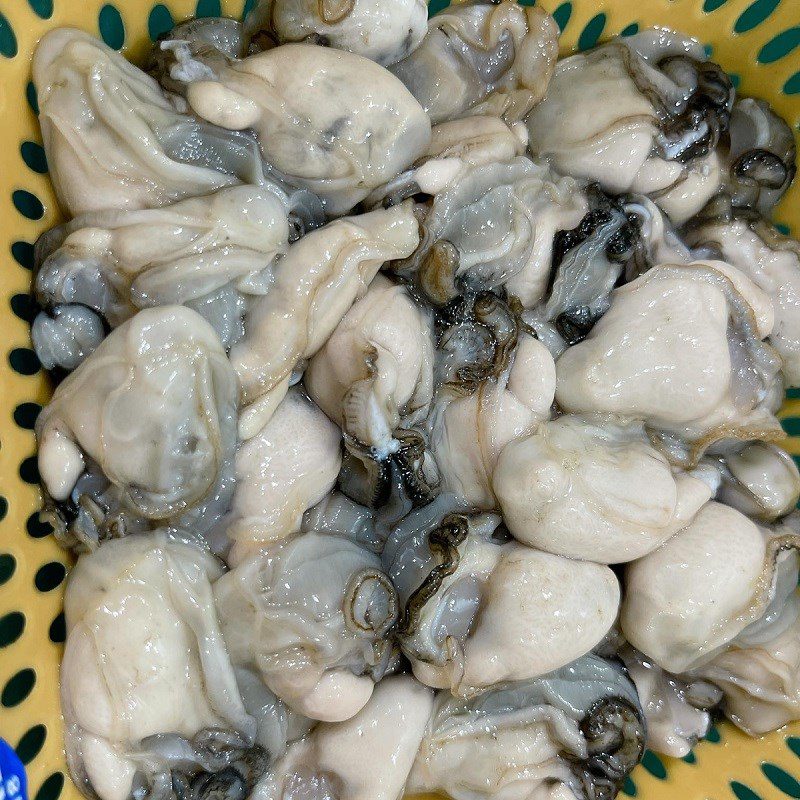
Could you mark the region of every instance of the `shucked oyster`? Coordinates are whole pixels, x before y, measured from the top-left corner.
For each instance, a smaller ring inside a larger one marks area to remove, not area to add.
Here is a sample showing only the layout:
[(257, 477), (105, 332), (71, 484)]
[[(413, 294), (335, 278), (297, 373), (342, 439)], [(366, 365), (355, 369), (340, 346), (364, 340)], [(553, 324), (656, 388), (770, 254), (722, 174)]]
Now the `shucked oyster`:
[(246, 20), (247, 30), (255, 33), (257, 41), (264, 37), (277, 40), (278, 44), (306, 41), (328, 44), (332, 47), (361, 55), (386, 67), (408, 56), (421, 42), (427, 31), (427, 4), (422, 0), (398, 0), (389, 4), (379, 0), (266, 0), (258, 0)]
[(368, 59), (347, 52), (305, 44), (289, 44), (221, 65), (207, 65), (206, 75), (187, 84), (186, 95), (191, 109), (204, 119), (231, 130), (255, 129), (265, 160), (290, 183), (310, 189), (322, 199), (329, 215), (341, 215), (422, 155), (430, 139), (430, 123), (423, 109), (397, 78)]
[(161, 93), (155, 81), (97, 39), (76, 29), (60, 28), (47, 33), (39, 42), (33, 62), (33, 75), (40, 107), (39, 117), (52, 181), (61, 206), (72, 215), (98, 210), (155, 208), (186, 197), (202, 195), (239, 182), (257, 183), (263, 178), (256, 140), (248, 134), (224, 130), (176, 112)]
[(253, 552), (215, 584), (214, 594), (226, 643), (234, 664), (254, 670), (272, 691), (294, 711), (314, 719), (333, 721), (349, 719), (368, 702), (375, 684), (389, 668), (393, 649), (387, 634), (398, 617), (396, 592), (381, 568), (380, 559), (347, 530), (318, 532), (310, 528), (299, 535)]
[(389, 209), (337, 220), (305, 236), (293, 245), (274, 270), (274, 281), (267, 295), (253, 304), (245, 319), (245, 337), (232, 349), (231, 358), (241, 383), (244, 404), (240, 428), (242, 438), (250, 438), (265, 424), (288, 389), (293, 370), (321, 348), (355, 300), (362, 296), (384, 262), (409, 256), (420, 241), (411, 201)]
[(652, 660), (627, 644), (617, 655), (623, 662), (634, 685), (645, 717), (647, 730), (647, 746), (654, 751), (676, 758), (682, 758), (688, 755), (699, 739), (705, 737), (712, 724), (711, 712), (722, 700), (722, 691), (711, 683), (690, 678), (683, 679), (666, 672)]
[(731, 506), (753, 518), (771, 522), (786, 515), (794, 509), (800, 497), (800, 473), (791, 456), (783, 450), (773, 445), (761, 442), (751, 442), (726, 454), (724, 459), (720, 459), (719, 466), (722, 482), (717, 498), (721, 502)]
[[(557, 361), (556, 400), (565, 410), (574, 413), (610, 412), (644, 421), (650, 434), (669, 450), (670, 459), (694, 465), (705, 448), (721, 439), (776, 439), (782, 435), (774, 415), (776, 397), (780, 402), (779, 360), (774, 350), (762, 341), (773, 329), (773, 317), (770, 299), (744, 274), (724, 263), (710, 261), (679, 265), (660, 265), (612, 293), (610, 310), (597, 322), (585, 340), (567, 350)], [(690, 443), (688, 453), (669, 444), (675, 436)]]
[(411, 793), (437, 791), (457, 800), (501, 800), (505, 798), (535, 798), (539, 800), (572, 800), (613, 797), (644, 752), (645, 724), (634, 686), (621, 667), (590, 654), (545, 676), (532, 680), (496, 685), (471, 700), (456, 699), (442, 691), (438, 696), (406, 789)]
[(772, 528), (761, 528), (735, 510), (716, 503), (709, 503), (689, 526), (655, 552), (627, 567), (621, 617), (622, 631), (633, 644), (663, 668), (681, 674), (687, 680), (703, 680), (719, 686), (724, 696), (723, 708), (731, 719), (748, 733), (761, 734), (800, 717), (800, 649), (797, 645), (800, 605), (796, 591), (800, 561), (798, 554), (800, 522), (793, 516)]
[(768, 340), (782, 358), (782, 370), (788, 386), (800, 386), (800, 245), (794, 240), (781, 234), (762, 219), (734, 212), (726, 202), (722, 201), (711, 205), (687, 231), (687, 242), (712, 257), (721, 258), (740, 270), (771, 298), (776, 321)]
[(469, 169), (437, 195), (423, 221), (423, 241), (404, 270), (411, 273), (426, 296), (435, 303), (444, 304), (461, 293), (461, 286), (483, 291), (504, 288), (529, 308), (544, 296), (550, 274), (554, 238), (558, 230), (575, 228), (589, 209), (586, 198), (575, 179), (558, 177), (525, 157), (518, 157), (507, 163), (489, 163)]
[(236, 431), (237, 379), (214, 330), (197, 313), (179, 305), (144, 310), (112, 332), (90, 356), (58, 386), (53, 398), (37, 419), (38, 463), (43, 485), (54, 505), (50, 509), (58, 533), (78, 548), (91, 548), (105, 538), (124, 535), (128, 529), (146, 525), (186, 525), (199, 534), (209, 529), (226, 509), (230, 498)]
[[(455, 371), (454, 378), (439, 389), (431, 412), (424, 425), (431, 452), (436, 462), (442, 489), (457, 495), (474, 507), (491, 510), (498, 507), (494, 489), (494, 478), (499, 456), (509, 443), (534, 432), (543, 421), (549, 418), (555, 390), (555, 367), (552, 357), (546, 347), (527, 333), (519, 334), (513, 329), (513, 342), (496, 341), (491, 365), (500, 369), (499, 375), (482, 375), (482, 364), (469, 349), (463, 352), (465, 364)], [(504, 346), (512, 348), (508, 364), (496, 364)], [(501, 307), (502, 303), (494, 297), (490, 302)], [(455, 344), (451, 335), (449, 344)]]
[(713, 496), (718, 478), (712, 470), (707, 477), (698, 469), (697, 474), (671, 468), (666, 458), (651, 446), (641, 425), (611, 418), (584, 418), (567, 415), (543, 424), (535, 434), (511, 443), (501, 452), (492, 482), (507, 526), (518, 541), (560, 555), (606, 563), (620, 563), (638, 558), (655, 549), (690, 521), (698, 509)]
[(776, 592), (776, 568), (785, 562), (797, 568), (797, 557), (792, 549), (798, 542), (797, 534), (782, 525), (771, 532), (760, 527), (736, 510), (712, 501), (704, 507), (690, 524), (656, 551), (627, 566), (625, 576), (625, 596), (621, 611), (622, 632), (632, 644), (669, 672), (681, 673), (707, 662), (750, 624), (761, 618)]
[(67, 637), (60, 678), (68, 765), (77, 785), (101, 800), (124, 800), (145, 792), (152, 798), (172, 798), (173, 784), (190, 784), (196, 798), (212, 798), (222, 791), (232, 800), (244, 800), (269, 763), (269, 754), (254, 744), (257, 722), (246, 713), (216, 617), (210, 584), (223, 572), (220, 563), (208, 553), (159, 531), (110, 542), (93, 554), (81, 557), (71, 572), (65, 598)]
[(401, 796), (431, 713), (434, 693), (407, 675), (385, 678), (378, 686), (366, 706), (353, 718), (337, 724), (321, 723), (303, 740), (294, 744), (257, 787), (252, 796), (253, 800), (396, 800)]
[(796, 148), (794, 135), (788, 124), (773, 111), (765, 101), (744, 97), (733, 106), (730, 122), (728, 163), (729, 172), (725, 187), (732, 200), (734, 206), (751, 208), (766, 216), (770, 214), (791, 183), (796, 173)]
[(679, 224), (692, 217), (718, 190), (722, 181), (721, 163), (716, 148), (729, 123), (734, 94), (729, 78), (720, 67), (707, 61), (701, 44), (665, 29), (651, 29), (559, 61), (548, 94), (527, 118), (533, 155), (550, 158), (558, 171), (598, 181), (604, 190), (614, 193), (633, 191), (650, 196)]
[(422, 105), (434, 124), (469, 114), (485, 114), (504, 117), (508, 121), (521, 120), (545, 94), (553, 72), (558, 51), (558, 28), (552, 17), (540, 8), (519, 6), (510, 0), (494, 3), (477, 1), (450, 6), (429, 21), (427, 34), (420, 45), (408, 57), (391, 67), (391, 71), (400, 78)]
[[(495, 534), (500, 518), (490, 514), (471, 515), (445, 494), (433, 503), (408, 515), (391, 533), (383, 554), (384, 564), (398, 592), (402, 610), (398, 631), (399, 642), (418, 679), (430, 686), (450, 689), (454, 694), (468, 697), (500, 682), (534, 678), (565, 665), (591, 649), (606, 635), (616, 616), (620, 591), (614, 573), (606, 566), (559, 557), (508, 541)], [(536, 601), (531, 601), (532, 587), (536, 587)]]
[(722, 690), (724, 712), (735, 724), (751, 735), (758, 736), (800, 719), (800, 598), (797, 593), (798, 561), (796, 553), (778, 558), (773, 575), (772, 601), (761, 617), (738, 634), (727, 647), (708, 662), (693, 669), (689, 675), (710, 682)]
[(340, 430), (296, 387), (290, 390), (266, 424), (254, 437), (240, 444), (235, 459), (235, 483), (231, 511), (224, 524), (226, 538), (233, 544), (226, 559), (230, 566), (236, 566), (252, 552), (299, 531), (303, 513), (323, 499), (333, 487), (341, 465)]
[(400, 425), (407, 427), (425, 417), (433, 394), (433, 322), (430, 314), (418, 305), (403, 286), (395, 284), (378, 274), (372, 281), (366, 294), (350, 308), (320, 351), (312, 358), (304, 376), (305, 385), (312, 399), (360, 446), (373, 449), (383, 458), (398, 446), (392, 435)]
[[(213, 325), (227, 348), (241, 336), (244, 296), (265, 294), (272, 280), (271, 263), (288, 249), (290, 199), (277, 187), (237, 186), (223, 189), (206, 197), (190, 198), (159, 209), (94, 211), (82, 215), (42, 238), (37, 254), (43, 260), (38, 269), (35, 286), (37, 300), (46, 310), (66, 304), (78, 304), (96, 312), (111, 328), (117, 327), (141, 308), (178, 303), (192, 306)], [(39, 353), (56, 350), (49, 316), (45, 312), (33, 323), (33, 337)], [(42, 362), (47, 366), (66, 366), (64, 357), (53, 356)]]

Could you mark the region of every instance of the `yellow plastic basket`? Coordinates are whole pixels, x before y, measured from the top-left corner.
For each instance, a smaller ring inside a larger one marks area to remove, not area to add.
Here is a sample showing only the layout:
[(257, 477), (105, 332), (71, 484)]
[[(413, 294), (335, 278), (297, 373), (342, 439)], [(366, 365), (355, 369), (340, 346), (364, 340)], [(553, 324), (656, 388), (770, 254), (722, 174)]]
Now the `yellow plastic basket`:
[[(153, 38), (187, 16), (242, 15), (244, 0), (119, 0), (117, 5), (99, 0), (0, 0), (0, 312), (6, 352), (0, 368), (0, 657), (0, 736), (9, 742), (27, 767), (30, 800), (78, 800), (65, 769), (58, 695), (58, 670), (64, 635), (62, 595), (69, 560), (35, 518), (39, 503), (32, 428), (37, 411), (48, 395), (48, 383), (29, 347), (29, 297), (33, 243), (38, 235), (58, 221), (58, 211), (48, 179), (30, 80), (30, 58), (36, 43), (45, 31), (63, 25), (77, 26), (99, 36), (134, 59), (143, 55)], [(652, 25), (672, 26), (695, 36), (707, 45), (712, 56), (730, 72), (741, 93), (766, 98), (797, 132), (800, 125), (800, 0), (538, 0), (555, 17), (562, 29), (562, 51), (591, 47), (599, 40)], [(622, 794), (650, 800), (773, 800), (800, 797), (800, 724), (754, 741), (723, 723), (687, 759), (675, 760), (648, 754)], [(800, 235), (800, 180), (779, 208), (778, 222)], [(783, 414), (788, 433), (800, 435), (800, 399), (788, 399)], [(790, 451), (800, 456), (800, 437), (787, 440)], [(447, 5), (447, 0), (433, 0), (432, 11)]]

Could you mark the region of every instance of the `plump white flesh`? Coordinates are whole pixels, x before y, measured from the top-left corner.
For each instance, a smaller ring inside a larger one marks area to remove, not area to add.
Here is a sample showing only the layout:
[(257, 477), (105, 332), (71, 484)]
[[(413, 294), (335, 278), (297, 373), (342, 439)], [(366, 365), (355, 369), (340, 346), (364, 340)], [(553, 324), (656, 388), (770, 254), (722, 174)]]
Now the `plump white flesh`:
[(509, 444), (501, 453), (492, 483), (508, 528), (520, 542), (561, 555), (606, 563), (618, 563), (636, 559), (655, 549), (690, 521), (699, 508), (710, 499), (716, 487), (698, 476), (671, 468), (666, 458), (650, 445), (641, 427), (612, 419), (563, 416), (542, 426), (536, 434)]
[(427, 6), (424, 0), (399, 0), (390, 4), (377, 0), (324, 0), (320, 2), (313, 0), (260, 0), (247, 18), (247, 28), (253, 30), (265, 27), (275, 35), (281, 43), (296, 42), (322, 36), (330, 46), (366, 57), (384, 66), (392, 64), (404, 58), (418, 46), (427, 32)]
[(317, 726), (308, 738), (291, 746), (286, 755), (254, 791), (252, 800), (370, 800), (397, 800), (401, 795), (420, 743), (433, 706), (433, 692), (406, 675), (386, 678), (376, 688), (369, 703), (352, 719), (337, 724), (323, 723)]
[(65, 598), (67, 639), (61, 671), (61, 690), (68, 756), (73, 776), (84, 776), (103, 800), (125, 800), (131, 791), (134, 772), (145, 767), (140, 754), (142, 739), (157, 734), (174, 734), (190, 738), (204, 728), (220, 728), (235, 731), (252, 740), (256, 722), (245, 713), (214, 609), (211, 584), (223, 572), (219, 561), (200, 549), (172, 538), (164, 530), (109, 542), (93, 554), (81, 557), (72, 571)]
[(234, 455), (237, 391), (236, 378), (214, 329), (195, 312), (179, 305), (144, 310), (112, 332), (89, 357), (59, 385), (51, 402), (37, 420), (38, 462), (44, 485), (55, 500), (66, 500), (85, 466), (85, 455), (98, 464), (107, 478), (123, 492), (127, 506), (148, 519), (166, 519), (197, 505), (212, 493), (223, 469)]
[(415, 161), (424, 152), (430, 140), (430, 122), (423, 109), (397, 78), (370, 60), (344, 51), (305, 44), (287, 44), (223, 66), (213, 80), (194, 81), (187, 86), (188, 105), (201, 117), (224, 128), (234, 130), (255, 129), (266, 161), (292, 182), (314, 191), (325, 203), (330, 215), (344, 214), (369, 193)]
[(410, 256), (419, 241), (418, 227), (410, 202), (396, 207), (334, 221), (300, 239), (276, 266), (274, 282), (267, 295), (254, 304), (245, 318), (245, 338), (231, 351), (231, 360), (240, 380), (245, 407), (241, 415), (240, 436), (249, 439), (265, 424), (287, 391), (292, 373), (298, 363), (313, 356), (325, 343), (354, 301), (365, 294), (370, 283), (385, 261)]
[(762, 529), (738, 511), (715, 502), (709, 502), (690, 524), (658, 549), (628, 566), (625, 575), (625, 593), (620, 619), (624, 635), (634, 646), (669, 672), (680, 673), (706, 661), (761, 615), (769, 599), (770, 585), (773, 573), (767, 537)]
[(719, 249), (720, 256), (747, 276), (769, 296), (774, 307), (775, 321), (769, 340), (782, 359), (782, 370), (789, 386), (800, 386), (800, 250), (794, 241), (782, 236), (762, 223), (752, 227), (742, 220), (705, 225), (690, 234), (689, 242), (693, 244), (710, 244)]
[(405, 288), (377, 274), (366, 293), (344, 316), (324, 346), (311, 360), (304, 376), (305, 385), (311, 397), (333, 421), (364, 445), (376, 448), (382, 455), (392, 451), (392, 432), (401, 424), (407, 427), (426, 415), (433, 393), (434, 336), (431, 316), (415, 302)]
[(498, 507), (493, 482), (498, 459), (508, 444), (532, 432), (549, 416), (555, 390), (555, 368), (553, 360), (545, 346), (532, 337), (523, 334), (518, 344), (514, 362), (504, 386), (500, 383), (484, 382), (474, 394), (466, 396), (441, 394), (426, 424), (430, 431), (430, 447), (440, 472), (443, 489), (459, 496), (475, 507), (489, 509)]
[(233, 544), (226, 561), (234, 567), (255, 549), (286, 537), (299, 530), (303, 513), (324, 498), (333, 487), (341, 465), (340, 430), (300, 390), (292, 388), (280, 403), (274, 414), (258, 434), (240, 445), (235, 460), (236, 480), (230, 521), (225, 531)]
[(270, 689), (294, 711), (310, 718), (331, 721), (348, 720), (366, 704), (389, 656), (389, 643), (384, 636), (398, 614), (394, 590), (381, 570), (379, 558), (360, 544), (342, 536), (310, 531), (253, 552), (216, 583), (214, 591), (222, 628), (234, 664), (255, 670)]
[[(51, 177), (61, 206), (73, 215), (93, 210), (155, 208), (185, 197), (203, 195), (242, 181), (248, 168), (250, 181), (258, 181), (261, 169), (252, 139), (234, 139), (177, 113), (160, 92), (157, 82), (131, 64), (121, 55), (87, 33), (69, 28), (59, 28), (48, 33), (38, 44), (32, 65), (40, 110), (39, 116)], [(219, 159), (219, 169), (206, 165)], [(184, 140), (193, 139), (194, 151)]]
[[(772, 305), (768, 297), (743, 274), (723, 262), (694, 262), (686, 266), (658, 266), (612, 293), (611, 307), (582, 342), (570, 348), (558, 359), (556, 400), (568, 412), (608, 412), (643, 420), (648, 427), (676, 433), (701, 446), (722, 437), (765, 438), (780, 436), (776, 421), (764, 403), (779, 366), (773, 353), (761, 340), (773, 329)], [(753, 370), (741, 371), (742, 359), (752, 359)], [(741, 337), (742, 346), (735, 344), (734, 334)]]

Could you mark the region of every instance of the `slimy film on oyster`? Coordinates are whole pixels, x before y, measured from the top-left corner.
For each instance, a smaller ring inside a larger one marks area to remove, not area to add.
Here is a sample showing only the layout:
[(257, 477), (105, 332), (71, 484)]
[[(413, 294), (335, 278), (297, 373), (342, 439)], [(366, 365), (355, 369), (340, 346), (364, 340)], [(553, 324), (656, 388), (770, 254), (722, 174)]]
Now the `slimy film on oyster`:
[(650, 28), (559, 57), (558, 24), (541, 7), (504, 0), (468, 0), (429, 16), (425, 0), (257, 0), (243, 21), (202, 16), (178, 22), (136, 64), (85, 31), (57, 26), (41, 37), (32, 62), (42, 139), (63, 222), (40, 236), (34, 247), (32, 343), (55, 388), (35, 423), (45, 519), (76, 559), (65, 592), (66, 639), (59, 681), (70, 778), (88, 800), (390, 800), (433, 794), (459, 800), (614, 800), (647, 750), (682, 758), (723, 717), (754, 738), (800, 719), (800, 476), (776, 416), (788, 388), (800, 387), (800, 246), (774, 225), (774, 210), (795, 177), (795, 134), (765, 100), (742, 95), (700, 42), (668, 27)]

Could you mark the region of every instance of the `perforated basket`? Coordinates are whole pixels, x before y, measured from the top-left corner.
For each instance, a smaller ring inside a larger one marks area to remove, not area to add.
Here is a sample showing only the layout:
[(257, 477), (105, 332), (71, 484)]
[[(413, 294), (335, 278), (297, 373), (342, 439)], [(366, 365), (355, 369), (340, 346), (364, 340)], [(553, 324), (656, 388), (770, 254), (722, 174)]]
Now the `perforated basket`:
[[(4, 352), (0, 370), (0, 736), (9, 742), (27, 768), (31, 800), (78, 800), (65, 770), (58, 696), (58, 669), (64, 636), (62, 596), (69, 561), (35, 517), (39, 504), (33, 423), (48, 394), (48, 383), (29, 344), (32, 244), (38, 235), (58, 221), (58, 212), (48, 180), (46, 161), (35, 116), (36, 99), (30, 80), (30, 58), (36, 42), (50, 28), (66, 25), (84, 28), (136, 60), (158, 35), (186, 16), (243, 15), (242, 0), (171, 0), (153, 5), (152, 0), (122, 0), (116, 5), (98, 0), (0, 0), (0, 327)], [(800, 124), (800, 0), (540, 0), (562, 27), (562, 51), (591, 47), (598, 41), (620, 33), (629, 35), (648, 25), (669, 25), (696, 36), (729, 72), (740, 93), (766, 98), (797, 132)], [(800, 724), (754, 741), (723, 723), (684, 760), (672, 760), (649, 753), (624, 788), (624, 794), (650, 800), (749, 800), (800, 797)], [(788, 398), (782, 414), (790, 452), (800, 456), (800, 394)], [(800, 233), (800, 185), (793, 186), (776, 215), (782, 227)], [(446, 0), (433, 0), (432, 12), (447, 5)]]

